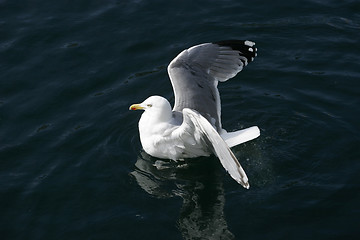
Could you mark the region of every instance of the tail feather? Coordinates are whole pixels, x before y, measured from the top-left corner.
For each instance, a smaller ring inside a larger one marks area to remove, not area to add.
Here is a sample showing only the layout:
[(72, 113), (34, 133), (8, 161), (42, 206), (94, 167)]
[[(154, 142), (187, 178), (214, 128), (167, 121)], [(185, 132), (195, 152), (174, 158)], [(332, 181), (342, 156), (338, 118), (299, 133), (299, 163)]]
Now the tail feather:
[(233, 147), (240, 144), (254, 139), (260, 136), (260, 131), (258, 127), (257, 126), (253, 126), (245, 129), (233, 132), (226, 132), (225, 130), (221, 132), (220, 136), (223, 138), (229, 147)]

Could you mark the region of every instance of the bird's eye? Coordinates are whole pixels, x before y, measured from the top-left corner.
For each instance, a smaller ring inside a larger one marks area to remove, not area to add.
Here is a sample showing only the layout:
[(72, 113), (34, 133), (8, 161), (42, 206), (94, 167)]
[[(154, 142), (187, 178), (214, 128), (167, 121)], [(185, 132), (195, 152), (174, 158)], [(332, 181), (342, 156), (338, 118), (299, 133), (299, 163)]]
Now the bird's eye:
[(152, 107), (152, 104), (147, 104), (148, 107)]

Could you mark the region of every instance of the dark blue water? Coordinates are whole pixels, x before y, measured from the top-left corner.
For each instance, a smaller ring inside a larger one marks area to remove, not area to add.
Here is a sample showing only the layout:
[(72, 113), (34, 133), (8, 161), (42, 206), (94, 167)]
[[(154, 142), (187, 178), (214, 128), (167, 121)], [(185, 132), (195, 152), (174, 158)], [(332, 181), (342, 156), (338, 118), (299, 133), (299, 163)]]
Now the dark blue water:
[[(360, 193), (360, 110), (360, 2), (355, 0), (333, 1), (310, 0), (306, 1), (105, 1), (30, 1), (0, 0), (0, 239), (354, 239), (359, 235)], [(161, 95), (173, 102), (174, 98), (165, 67), (182, 50), (196, 44), (224, 39), (248, 39), (256, 42), (259, 57), (234, 79), (219, 85), (222, 102), (223, 127), (231, 131), (255, 125), (261, 127), (261, 137), (232, 149), (249, 176), (251, 189), (245, 190), (227, 175), (216, 157), (202, 158), (176, 163), (152, 158), (142, 151), (137, 128), (139, 113), (127, 111), (130, 104), (140, 102), (151, 95)]]

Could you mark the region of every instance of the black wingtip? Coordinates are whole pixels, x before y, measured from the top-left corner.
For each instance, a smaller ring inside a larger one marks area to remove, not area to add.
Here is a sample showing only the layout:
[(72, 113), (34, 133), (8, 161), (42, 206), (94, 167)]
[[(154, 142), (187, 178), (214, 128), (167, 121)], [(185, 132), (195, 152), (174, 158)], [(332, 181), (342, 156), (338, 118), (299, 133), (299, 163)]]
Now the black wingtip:
[(220, 46), (224, 46), (229, 47), (240, 52), (241, 54), (242, 55), (247, 58), (248, 62), (252, 62), (257, 55), (257, 49), (258, 48), (254, 47), (255, 43), (251, 41), (247, 40), (225, 40), (221, 41), (215, 42), (213, 43), (216, 44)]

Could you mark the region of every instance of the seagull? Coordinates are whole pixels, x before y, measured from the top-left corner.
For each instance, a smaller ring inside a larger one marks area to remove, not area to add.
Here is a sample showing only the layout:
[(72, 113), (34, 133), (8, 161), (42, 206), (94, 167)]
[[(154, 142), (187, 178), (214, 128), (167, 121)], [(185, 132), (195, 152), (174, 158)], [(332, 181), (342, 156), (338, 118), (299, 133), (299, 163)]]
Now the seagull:
[(257, 54), (257, 49), (254, 42), (246, 40), (228, 40), (215, 42), (199, 44), (183, 51), (172, 60), (167, 68), (175, 96), (175, 101), (173, 109), (168, 100), (160, 96), (151, 96), (139, 104), (130, 105), (130, 110), (144, 110), (138, 124), (141, 144), (146, 153), (156, 158), (176, 160), (214, 155), (218, 157), (222, 165), (232, 178), (245, 188), (249, 189), (248, 177), (230, 148), (240, 144), (254, 139), (261, 135), (259, 128), (255, 126), (233, 132), (228, 132), (222, 128), (221, 119), (221, 105), (219, 92), (217, 88), (218, 82), (224, 82), (234, 77), (249, 63), (253, 61)]

